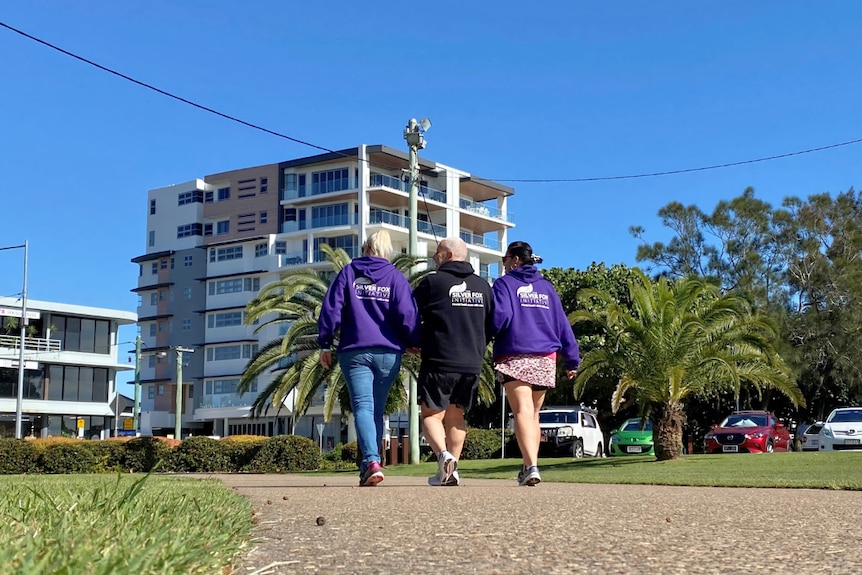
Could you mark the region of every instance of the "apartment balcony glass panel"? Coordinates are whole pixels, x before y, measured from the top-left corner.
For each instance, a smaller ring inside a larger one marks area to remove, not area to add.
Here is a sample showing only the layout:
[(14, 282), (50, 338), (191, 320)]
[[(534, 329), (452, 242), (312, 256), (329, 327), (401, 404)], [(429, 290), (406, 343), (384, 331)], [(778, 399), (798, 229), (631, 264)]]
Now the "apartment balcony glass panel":
[[(385, 187), (409, 193), (410, 187), (409, 182), (404, 182), (397, 178), (383, 174), (375, 173), (370, 173), (370, 187)], [(437, 202), (447, 203), (447, 196), (446, 192), (434, 189), (426, 186), (420, 185), (418, 195)]]
[[(371, 209), (369, 216), (369, 224), (389, 224), (398, 227), (405, 228), (409, 228), (410, 218), (386, 210), (378, 209)], [(438, 237), (445, 237), (446, 233), (446, 226), (434, 224), (421, 220), (417, 222), (417, 231), (435, 235)]]
[(501, 247), (499, 240), (488, 238), (484, 236), (462, 231), (460, 234), (460, 238), (469, 244), (488, 248), (490, 249), (499, 251)]
[(242, 407), (246, 407), (251, 405), (256, 397), (256, 393), (246, 393), (241, 396), (236, 393), (227, 393), (225, 394), (212, 394), (204, 395), (201, 400), (200, 408)]
[(498, 208), (464, 198), (459, 199), (460, 208), (477, 214), (481, 216), (489, 217), (512, 223), (512, 216), (508, 213), (504, 214)]
[(285, 267), (305, 264), (308, 263), (307, 258), (307, 254), (304, 252), (292, 252), (290, 253), (279, 254), (279, 267)]

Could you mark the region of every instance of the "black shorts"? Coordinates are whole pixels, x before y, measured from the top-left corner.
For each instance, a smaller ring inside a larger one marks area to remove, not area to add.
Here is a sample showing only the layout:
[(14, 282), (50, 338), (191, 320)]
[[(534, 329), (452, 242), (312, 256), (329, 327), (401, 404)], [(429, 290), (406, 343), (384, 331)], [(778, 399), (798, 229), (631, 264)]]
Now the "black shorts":
[(430, 409), (444, 411), (452, 404), (466, 411), (471, 410), (477, 401), (479, 376), (475, 374), (444, 372), (420, 372), (417, 388), (418, 401), (425, 404)]

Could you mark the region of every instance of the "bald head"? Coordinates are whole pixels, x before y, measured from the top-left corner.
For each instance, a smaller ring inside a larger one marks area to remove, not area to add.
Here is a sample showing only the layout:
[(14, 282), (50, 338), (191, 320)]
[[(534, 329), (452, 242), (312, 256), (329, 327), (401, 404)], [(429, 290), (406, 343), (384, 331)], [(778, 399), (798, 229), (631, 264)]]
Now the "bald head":
[(440, 242), (438, 250), (447, 254), (447, 261), (466, 261), (468, 253), (467, 245), (461, 238), (446, 238)]

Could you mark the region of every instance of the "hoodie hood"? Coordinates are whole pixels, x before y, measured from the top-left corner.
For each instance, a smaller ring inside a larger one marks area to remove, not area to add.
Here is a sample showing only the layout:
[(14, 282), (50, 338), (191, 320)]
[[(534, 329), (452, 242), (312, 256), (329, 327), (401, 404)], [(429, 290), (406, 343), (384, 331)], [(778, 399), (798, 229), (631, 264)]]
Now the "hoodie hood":
[(466, 277), (474, 275), (474, 269), (471, 264), (465, 261), (451, 261), (445, 263), (438, 267), (438, 271), (444, 271), (459, 277)]
[(526, 283), (533, 283), (543, 278), (540, 271), (533, 265), (527, 264), (511, 270), (506, 274), (520, 281)]
[(363, 256), (358, 258), (353, 259), (350, 264), (353, 268), (356, 276), (363, 276), (370, 279), (374, 284), (383, 281), (392, 276), (393, 273), (401, 274), (387, 259), (373, 256)]

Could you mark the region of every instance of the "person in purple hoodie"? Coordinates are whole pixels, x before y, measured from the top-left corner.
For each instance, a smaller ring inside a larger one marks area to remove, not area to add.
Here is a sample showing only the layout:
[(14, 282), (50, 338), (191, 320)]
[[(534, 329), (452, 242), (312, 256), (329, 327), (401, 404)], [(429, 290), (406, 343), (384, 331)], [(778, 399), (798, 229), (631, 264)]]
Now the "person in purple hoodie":
[(410, 286), (403, 274), (389, 262), (388, 257), (393, 251), (388, 231), (381, 230), (371, 234), (363, 245), (363, 256), (356, 258), (339, 272), (326, 293), (318, 322), (320, 354), (320, 364), (328, 369), (332, 362), (331, 349), (340, 330), (337, 349), (338, 361), (346, 380), (354, 416), (358, 445), (362, 455), (360, 467), (360, 486), (374, 486), (384, 479), (379, 451), (384, 431), (384, 409), (390, 389), (400, 370), (402, 354), (407, 347), (419, 347), (419, 323), (417, 309)]
[(539, 412), (543, 404), (547, 390), (555, 387), (557, 355), (562, 355), (567, 377), (574, 377), (581, 360), (577, 342), (558, 295), (550, 282), (544, 278), (534, 264), (541, 263), (541, 259), (526, 242), (512, 242), (502, 259), (505, 275), (494, 281), (492, 288), (494, 299), (493, 329), (495, 333), (493, 351), (495, 368), (502, 383), (514, 418), (515, 435), (523, 457), (524, 466), (518, 477), (519, 486), (533, 486), (542, 481), (537, 466), (541, 433), (539, 423)]

